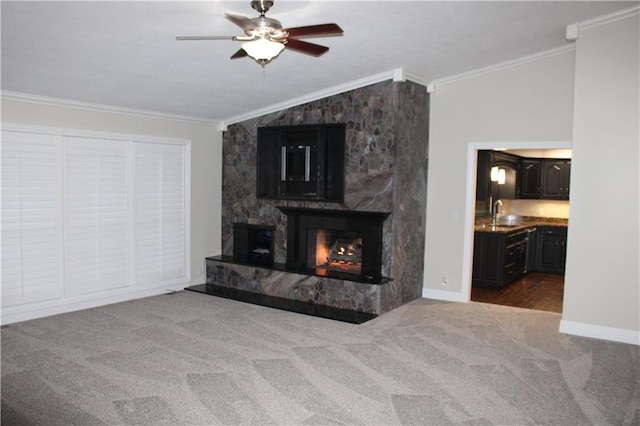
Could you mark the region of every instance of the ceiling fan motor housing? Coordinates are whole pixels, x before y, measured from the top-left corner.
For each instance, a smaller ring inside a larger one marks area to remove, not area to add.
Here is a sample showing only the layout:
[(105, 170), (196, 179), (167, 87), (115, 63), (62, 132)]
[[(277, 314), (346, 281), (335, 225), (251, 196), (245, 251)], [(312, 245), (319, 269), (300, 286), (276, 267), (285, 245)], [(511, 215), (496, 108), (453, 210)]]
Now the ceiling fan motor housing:
[(250, 19), (254, 22), (255, 26), (254, 28), (246, 30), (245, 33), (250, 36), (267, 37), (271, 39), (278, 40), (284, 39), (289, 34), (285, 31), (283, 31), (282, 25), (278, 20), (262, 16), (261, 17)]
[(257, 0), (253, 0), (251, 3), (251, 7), (255, 10), (259, 12), (262, 16), (273, 6), (273, 1)]

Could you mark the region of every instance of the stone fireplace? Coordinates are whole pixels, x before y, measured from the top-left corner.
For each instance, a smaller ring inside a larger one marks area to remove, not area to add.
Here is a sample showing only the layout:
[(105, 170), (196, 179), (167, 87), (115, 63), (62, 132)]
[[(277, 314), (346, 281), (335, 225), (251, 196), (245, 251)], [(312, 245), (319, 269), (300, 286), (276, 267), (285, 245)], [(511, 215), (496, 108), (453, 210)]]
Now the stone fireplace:
[[(265, 295), (298, 302), (318, 309), (322, 307), (378, 315), (422, 296), (427, 176), (429, 97), (425, 86), (409, 81), (388, 80), (229, 125), (223, 136), (222, 230), (222, 254), (206, 259), (207, 285), (244, 291), (255, 297)], [(260, 127), (330, 123), (345, 123), (344, 198), (342, 202), (266, 199), (257, 197), (257, 134)], [(234, 227), (237, 223), (273, 228), (273, 264), (269, 266), (234, 263)], [(337, 212), (344, 217), (326, 222), (322, 215)], [(305, 221), (313, 224), (304, 232), (295, 234), (295, 230)], [(299, 211), (313, 211), (311, 218), (300, 219)], [(378, 222), (374, 228), (361, 226), (370, 219)], [(317, 255), (319, 244), (329, 253)], [(353, 216), (368, 211), (370, 218)], [(345, 221), (357, 224), (344, 226)]]

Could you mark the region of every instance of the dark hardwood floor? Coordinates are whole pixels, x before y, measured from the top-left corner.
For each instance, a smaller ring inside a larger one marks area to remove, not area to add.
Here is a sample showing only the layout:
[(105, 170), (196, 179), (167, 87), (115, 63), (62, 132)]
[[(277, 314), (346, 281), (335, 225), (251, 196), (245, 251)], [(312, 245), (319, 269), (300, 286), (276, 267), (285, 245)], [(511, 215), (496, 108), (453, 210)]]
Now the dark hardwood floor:
[(524, 308), (551, 312), (562, 313), (563, 296), (564, 286), (564, 276), (557, 274), (549, 274), (534, 272), (528, 274), (520, 280), (513, 283), (500, 290), (479, 288), (472, 288), (471, 297), (472, 301)]

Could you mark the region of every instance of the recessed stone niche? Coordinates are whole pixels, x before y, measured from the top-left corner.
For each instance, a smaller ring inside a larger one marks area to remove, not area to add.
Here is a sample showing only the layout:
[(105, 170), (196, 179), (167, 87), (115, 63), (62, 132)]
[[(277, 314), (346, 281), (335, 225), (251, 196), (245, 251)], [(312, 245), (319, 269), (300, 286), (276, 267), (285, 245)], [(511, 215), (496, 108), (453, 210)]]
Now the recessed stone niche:
[[(262, 294), (274, 294), (299, 300), (381, 314), (421, 296), (423, 284), (424, 239), (426, 206), (429, 100), (426, 87), (412, 82), (386, 81), (230, 125), (223, 136), (222, 244), (224, 256), (207, 259), (207, 282), (239, 288)], [(382, 285), (370, 285), (315, 276), (302, 275), (281, 270), (237, 265), (219, 260), (233, 258), (233, 224), (237, 222), (274, 226), (274, 262), (285, 265), (287, 256), (287, 217), (278, 207), (381, 212), (391, 212), (383, 227), (381, 273), (391, 279)], [(346, 123), (345, 194), (343, 203), (258, 199), (256, 193), (257, 127), (320, 123)]]

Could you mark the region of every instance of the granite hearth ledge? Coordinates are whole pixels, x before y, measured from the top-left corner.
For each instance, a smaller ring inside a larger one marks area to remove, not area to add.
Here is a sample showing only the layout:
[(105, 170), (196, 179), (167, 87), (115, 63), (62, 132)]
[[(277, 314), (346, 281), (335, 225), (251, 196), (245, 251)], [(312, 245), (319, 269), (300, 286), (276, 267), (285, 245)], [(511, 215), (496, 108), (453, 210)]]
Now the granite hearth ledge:
[(308, 305), (313, 312), (300, 312), (332, 318), (317, 312), (335, 311), (339, 315), (349, 314), (370, 319), (394, 308), (394, 295), (397, 290), (392, 279), (386, 277), (383, 283), (365, 283), (352, 280), (345, 277), (340, 278), (289, 271), (281, 263), (270, 266), (237, 263), (227, 256), (206, 257), (206, 283), (197, 289), (188, 288), (186, 289), (208, 293), (229, 291), (242, 293), (243, 297), (276, 298), (279, 302), (288, 300), (299, 306)]
[(288, 269), (285, 264), (279, 263), (274, 263), (269, 265), (265, 265), (250, 263), (239, 262), (234, 260), (232, 256), (226, 256), (217, 256), (207, 257), (206, 260), (228, 263), (250, 267), (269, 269), (276, 271), (312, 276), (335, 279), (373, 285), (382, 285), (393, 280), (391, 278), (383, 276), (379, 282), (372, 282), (357, 274), (325, 269), (327, 268), (305, 268), (304, 270), (298, 269)]

